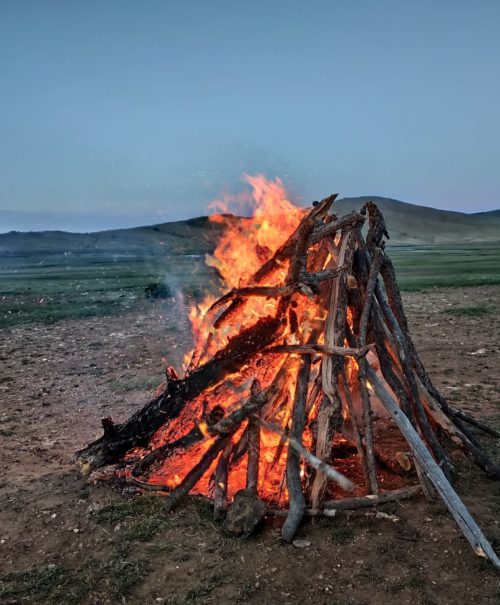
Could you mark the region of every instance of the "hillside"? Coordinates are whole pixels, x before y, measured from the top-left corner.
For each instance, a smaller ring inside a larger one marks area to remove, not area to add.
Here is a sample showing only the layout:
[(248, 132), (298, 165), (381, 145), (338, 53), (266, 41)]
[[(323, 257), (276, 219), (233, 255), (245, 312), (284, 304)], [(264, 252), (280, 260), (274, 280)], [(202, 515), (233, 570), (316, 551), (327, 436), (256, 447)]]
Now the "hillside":
[[(220, 223), (211, 223), (206, 216), (188, 220), (127, 229), (112, 230), (90, 233), (71, 233), (59, 231), (24, 232), (11, 232), (0, 235), (0, 256), (28, 256), (40, 254), (79, 254), (94, 253), (109, 254), (154, 255), (203, 254), (212, 250), (223, 228)], [(392, 199), (373, 196), (340, 199), (335, 205), (334, 211), (340, 215), (359, 209), (365, 201), (371, 200), (377, 203), (384, 214), (391, 238), (390, 245), (460, 243), (500, 241), (500, 210), (471, 214), (441, 210), (410, 204)], [(228, 215), (226, 220), (238, 220), (238, 218)]]
[(367, 197), (345, 198), (336, 203), (336, 211), (341, 215), (360, 208), (364, 202), (371, 200), (376, 203), (384, 215), (390, 236), (390, 244), (431, 244), (500, 241), (500, 210), (471, 214), (441, 210), (402, 202), (388, 198), (373, 196)]

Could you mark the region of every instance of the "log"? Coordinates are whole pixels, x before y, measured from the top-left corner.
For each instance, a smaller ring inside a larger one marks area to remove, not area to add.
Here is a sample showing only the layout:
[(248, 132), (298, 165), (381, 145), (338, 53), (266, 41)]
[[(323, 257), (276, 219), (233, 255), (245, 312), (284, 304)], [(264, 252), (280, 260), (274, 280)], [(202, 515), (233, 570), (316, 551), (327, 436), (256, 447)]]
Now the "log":
[(499, 431), (480, 421), (462, 410), (455, 408), (450, 408), (451, 412), (454, 416), (477, 428), (485, 433), (495, 437), (500, 438), (500, 431)]
[(384, 491), (376, 495), (372, 494), (358, 497), (324, 501), (323, 509), (346, 510), (352, 510), (374, 506), (413, 498), (421, 493), (421, 486), (418, 485), (407, 488), (403, 488), (398, 490)]
[[(329, 459), (331, 452), (331, 443), (335, 426), (335, 420), (339, 420), (341, 408), (341, 401), (338, 394), (338, 382), (340, 373), (344, 366), (344, 359), (340, 356), (327, 355), (323, 358), (322, 369), (322, 386), (325, 396), (318, 414), (318, 434), (316, 444), (316, 456), (321, 459)], [(346, 333), (346, 322), (348, 291), (346, 275), (341, 275), (332, 282), (328, 305), (328, 316), (325, 323), (324, 338), (325, 346), (343, 346)], [(362, 223), (357, 223), (356, 227), (343, 229), (341, 236), (340, 248), (337, 260), (338, 265), (346, 265), (350, 270), (352, 266), (358, 232)], [(326, 487), (326, 481), (324, 475), (316, 473), (311, 489), (311, 500), (313, 508), (318, 508)]]
[(214, 504), (214, 521), (222, 521), (225, 517), (228, 505), (227, 496), (228, 480), (229, 460), (233, 447), (233, 445), (230, 441), (225, 447), (221, 453), (218, 460), (215, 473)]
[(166, 512), (170, 512), (186, 497), (189, 492), (203, 476), (217, 456), (223, 449), (231, 443), (233, 433), (227, 433), (216, 438), (212, 444), (200, 460), (187, 474), (179, 485), (174, 488), (164, 502), (164, 508)]
[(339, 485), (345, 491), (351, 492), (356, 488), (351, 480), (335, 469), (329, 464), (319, 458), (307, 450), (302, 444), (291, 437), (277, 425), (260, 419), (258, 422), (265, 428), (283, 436), (285, 443), (287, 443), (301, 455), (308, 465), (316, 470), (320, 473), (325, 475), (327, 479), (332, 481)]
[(430, 447), (438, 459), (445, 475), (450, 478), (454, 468), (444, 449), (437, 438), (430, 424), (427, 416), (420, 400), (415, 374), (411, 365), (407, 341), (392, 310), (387, 302), (380, 286), (376, 284), (375, 292), (377, 299), (390, 326), (398, 347), (399, 356), (404, 378), (408, 385), (414, 409), (416, 419), (421, 430)]
[(344, 397), (346, 401), (351, 419), (355, 440), (357, 450), (363, 470), (365, 485), (367, 491), (371, 489), (371, 483), (369, 466), (368, 466), (366, 458), (366, 452), (363, 444), (361, 435), (355, 415), (355, 410), (345, 369), (343, 367), (341, 375), (341, 385)]
[[(300, 473), (300, 455), (289, 443), (286, 468), (286, 478), (289, 497), (289, 512), (282, 529), (282, 538), (289, 543), (293, 538), (303, 517), (306, 506)], [(305, 410), (307, 397), (311, 363), (310, 357), (306, 357), (301, 360), (301, 366), (298, 371), (293, 406), (292, 421), (290, 433), (291, 438), (301, 444), (306, 420)]]
[(371, 493), (376, 495), (379, 491), (376, 470), (374, 451), (372, 424), (372, 412), (369, 393), (367, 388), (366, 373), (368, 365), (366, 359), (362, 359), (359, 363), (358, 375), (363, 411), (364, 434), (365, 440), (366, 462)]
[(246, 480), (246, 490), (257, 495), (259, 476), (260, 448), (260, 427), (257, 421), (254, 417), (250, 417), (248, 425), (248, 458)]
[(269, 348), (264, 351), (266, 353), (282, 353), (286, 352), (291, 353), (307, 355), (321, 354), (326, 355), (337, 355), (345, 357), (353, 357), (357, 359), (365, 356), (369, 351), (373, 349), (375, 345), (371, 344), (355, 348), (329, 345), (322, 345), (311, 343), (301, 345), (276, 345)]
[[(378, 485), (374, 452), (372, 424), (372, 412), (369, 394), (366, 381), (366, 372), (368, 364), (366, 359), (361, 359), (359, 363), (358, 377), (363, 408), (364, 433), (365, 437), (366, 461), (371, 492), (373, 494), (378, 494)], [(382, 260), (381, 251), (377, 249), (371, 266), (365, 291), (365, 295), (359, 325), (359, 331), (358, 346), (363, 347), (366, 342), (368, 323), (371, 312), (375, 289)]]
[(426, 475), (440, 496), (474, 550), (477, 555), (488, 558), (494, 566), (500, 569), (500, 560), (490, 544), (447, 479), (440, 467), (432, 457), (417, 433), (407, 418), (389, 394), (371, 367), (368, 371), (368, 377), (377, 395), (391, 415), (405, 437), (414, 455)]

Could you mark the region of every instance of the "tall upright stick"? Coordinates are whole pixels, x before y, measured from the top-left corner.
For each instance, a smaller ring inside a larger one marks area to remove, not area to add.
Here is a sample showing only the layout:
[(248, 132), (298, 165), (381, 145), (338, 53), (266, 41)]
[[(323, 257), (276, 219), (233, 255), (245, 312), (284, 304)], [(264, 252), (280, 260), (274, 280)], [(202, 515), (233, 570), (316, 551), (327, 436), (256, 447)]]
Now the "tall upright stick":
[[(286, 471), (286, 477), (289, 496), (289, 510), (287, 518), (282, 528), (282, 536), (284, 540), (289, 542), (292, 540), (306, 510), (306, 505), (302, 485), (302, 480), (300, 474), (300, 455), (289, 443), (288, 447)], [(301, 366), (298, 372), (293, 407), (293, 412), (291, 429), (290, 433), (292, 438), (301, 443), (302, 441), (302, 436), (305, 426), (306, 416), (305, 412), (310, 374), (311, 362), (310, 356), (306, 356), (301, 359)]]

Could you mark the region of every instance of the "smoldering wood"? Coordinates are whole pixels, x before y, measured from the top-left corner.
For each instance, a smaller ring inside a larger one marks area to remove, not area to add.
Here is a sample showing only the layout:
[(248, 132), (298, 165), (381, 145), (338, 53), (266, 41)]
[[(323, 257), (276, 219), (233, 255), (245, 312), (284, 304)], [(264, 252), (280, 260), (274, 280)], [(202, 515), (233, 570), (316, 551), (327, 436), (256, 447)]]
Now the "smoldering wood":
[(260, 450), (260, 427), (256, 419), (251, 416), (248, 423), (248, 457), (246, 483), (246, 489), (257, 494), (259, 478)]
[(290, 436), (278, 426), (266, 421), (259, 420), (259, 424), (268, 430), (283, 435), (285, 443), (289, 443), (290, 446), (297, 451), (312, 468), (325, 475), (330, 480), (336, 483), (344, 490), (351, 493), (355, 487), (354, 483), (344, 475), (335, 469), (328, 463), (318, 458), (300, 443)]
[(214, 491), (214, 518), (217, 522), (223, 520), (225, 516), (228, 504), (227, 494), (228, 490), (228, 480), (229, 460), (233, 446), (231, 442), (229, 442), (222, 451), (219, 457), (216, 468), (214, 480), (215, 484)]
[(363, 444), (362, 437), (358, 425), (353, 401), (345, 369), (343, 367), (341, 375), (341, 386), (348, 408), (351, 419), (352, 426), (355, 439), (355, 443), (360, 461), (363, 469), (366, 490), (370, 490), (372, 481), (370, 476), (371, 472), (366, 457), (365, 447)]
[(218, 436), (196, 465), (189, 471), (180, 484), (171, 491), (164, 504), (164, 508), (166, 512), (171, 512), (187, 495), (206, 472), (219, 453), (230, 443), (233, 432)]
[(371, 344), (354, 348), (329, 345), (312, 344), (296, 345), (279, 345), (270, 347), (264, 351), (270, 353), (285, 353), (285, 352), (298, 354), (309, 355), (319, 354), (326, 355), (337, 355), (345, 357), (353, 357), (357, 359), (365, 356), (369, 351), (373, 349), (375, 345)]

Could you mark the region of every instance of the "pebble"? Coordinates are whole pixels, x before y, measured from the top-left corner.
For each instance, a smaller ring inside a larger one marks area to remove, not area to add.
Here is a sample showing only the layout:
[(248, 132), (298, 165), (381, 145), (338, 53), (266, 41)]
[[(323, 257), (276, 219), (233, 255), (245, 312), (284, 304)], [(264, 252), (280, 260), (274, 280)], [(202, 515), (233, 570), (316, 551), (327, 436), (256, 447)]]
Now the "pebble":
[(294, 539), (292, 543), (294, 547), (300, 549), (307, 548), (311, 546), (311, 541), (310, 541), (306, 539)]

